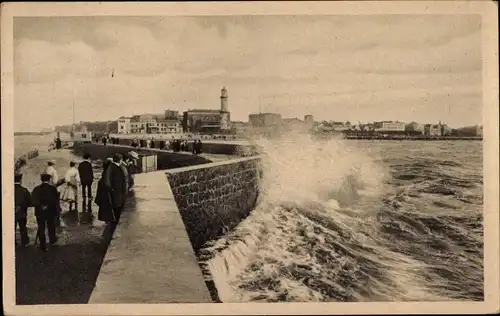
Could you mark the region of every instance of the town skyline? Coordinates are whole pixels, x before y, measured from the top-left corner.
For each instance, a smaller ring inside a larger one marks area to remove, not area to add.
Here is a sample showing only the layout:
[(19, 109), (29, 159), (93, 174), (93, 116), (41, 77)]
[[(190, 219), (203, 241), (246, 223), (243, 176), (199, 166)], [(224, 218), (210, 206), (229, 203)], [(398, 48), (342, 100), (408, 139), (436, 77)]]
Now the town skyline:
[[(74, 98), (76, 122), (114, 120), (121, 116), (145, 113), (160, 113), (167, 109), (185, 111), (191, 108), (218, 109), (220, 88), (226, 85), (229, 93), (229, 109), (232, 121), (247, 121), (250, 113), (269, 112), (292, 118), (312, 114), (316, 119), (354, 122), (393, 121), (431, 123), (442, 121), (454, 127), (482, 125), (482, 99), (481, 18), (474, 15), (411, 15), (400, 16), (379, 15), (375, 16), (243, 16), (167, 17), (45, 17), (15, 18), (14, 26), (15, 131), (36, 131), (53, 126), (71, 123), (73, 118), (72, 104)], [(58, 121), (54, 122), (51, 116), (40, 114), (51, 111), (58, 113)]]

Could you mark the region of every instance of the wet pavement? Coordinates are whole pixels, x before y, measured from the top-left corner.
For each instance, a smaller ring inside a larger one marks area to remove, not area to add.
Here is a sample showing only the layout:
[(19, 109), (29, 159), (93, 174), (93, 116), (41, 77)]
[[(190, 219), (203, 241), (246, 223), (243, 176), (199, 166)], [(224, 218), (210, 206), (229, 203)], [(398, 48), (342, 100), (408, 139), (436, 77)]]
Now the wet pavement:
[[(17, 247), (15, 251), (16, 260), (16, 298), (17, 304), (69, 304), (86, 303), (90, 297), (104, 256), (107, 248), (107, 242), (102, 236), (104, 224), (97, 220), (97, 207), (92, 200), (82, 201), (80, 192), (78, 212), (69, 213), (67, 204), (62, 202), (61, 227), (57, 244), (49, 248), (47, 253), (42, 252), (34, 245), (36, 234), (37, 226), (33, 208), (28, 209), (28, 232), (30, 239), (30, 243), (27, 248)], [(23, 185), (32, 191), (34, 187), (40, 183), (39, 175), (43, 172), (49, 159), (56, 160), (56, 168), (60, 178), (63, 178), (71, 159), (82, 160), (72, 155), (69, 151), (42, 152), (39, 157), (30, 160), (27, 166), (23, 170)], [(97, 178), (92, 188), (94, 197), (100, 172), (95, 170)], [(16, 229), (16, 241), (20, 241), (19, 233)]]
[[(58, 235), (59, 239), (56, 245), (49, 248), (48, 252), (41, 252), (34, 244), (37, 227), (33, 209), (29, 208), (28, 229), (31, 244), (26, 248), (17, 247), (15, 252), (16, 270), (16, 301), (18, 305), (47, 304), (124, 303), (139, 303), (212, 302), (186, 231), (173, 197), (164, 171), (136, 175), (135, 186), (128, 200), (111, 243), (102, 237), (104, 224), (97, 220), (97, 206), (92, 201), (79, 201), (78, 213), (69, 213), (67, 204), (62, 202), (61, 229)], [(30, 160), (28, 165), (23, 168), (23, 185), (31, 191), (40, 183), (39, 175), (44, 171), (48, 160), (55, 160), (59, 178), (63, 178), (71, 160), (82, 161), (68, 150), (48, 152), (41, 152), (39, 157)], [(92, 190), (94, 197), (100, 175), (100, 171), (95, 167), (95, 178)], [(20, 242), (18, 230), (15, 239)], [(226, 156), (215, 160), (231, 159)], [(93, 214), (87, 222), (89, 214)]]

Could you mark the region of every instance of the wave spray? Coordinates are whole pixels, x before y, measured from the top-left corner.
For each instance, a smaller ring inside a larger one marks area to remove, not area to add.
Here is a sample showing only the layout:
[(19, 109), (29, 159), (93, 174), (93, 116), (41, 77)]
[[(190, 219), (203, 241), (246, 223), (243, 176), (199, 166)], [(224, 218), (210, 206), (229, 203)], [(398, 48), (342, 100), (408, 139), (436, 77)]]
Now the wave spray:
[(289, 301), (297, 302), (330, 301), (438, 300), (444, 297), (431, 293), (426, 287), (422, 274), (423, 264), (410, 256), (390, 250), (390, 244), (399, 242), (388, 239), (381, 231), (380, 212), (384, 207), (391, 174), (376, 151), (360, 147), (339, 139), (318, 140), (302, 133), (293, 133), (276, 140), (258, 139), (254, 141), (261, 150), (263, 173), (260, 198), (254, 211), (231, 232), (216, 241), (207, 243), (201, 252), (206, 267), (217, 288), (221, 302), (238, 302), (261, 301), (266, 302)]

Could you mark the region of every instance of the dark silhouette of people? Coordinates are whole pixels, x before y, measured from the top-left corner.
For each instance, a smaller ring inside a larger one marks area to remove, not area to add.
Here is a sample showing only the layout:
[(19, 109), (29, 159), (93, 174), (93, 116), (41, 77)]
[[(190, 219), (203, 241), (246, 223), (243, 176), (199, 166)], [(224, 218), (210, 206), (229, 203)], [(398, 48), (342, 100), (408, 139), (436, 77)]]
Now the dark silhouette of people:
[(26, 247), (29, 243), (29, 237), (27, 231), (27, 214), (28, 208), (33, 206), (31, 195), (29, 191), (21, 185), (22, 178), (22, 174), (14, 174), (15, 190), (15, 225), (19, 227), (20, 234), (21, 238), (21, 246)]
[(174, 153), (175, 152), (179, 152), (181, 149), (181, 145), (180, 140), (174, 140), (171, 142), (171, 146), (170, 146)]
[(62, 142), (60, 138), (58, 136), (55, 141), (55, 148), (57, 149), (61, 149), (62, 147)]
[(202, 144), (201, 140), (195, 140), (194, 144), (193, 142), (193, 147), (194, 153), (198, 155), (199, 154), (202, 152)]
[(86, 198), (92, 199), (92, 193), (91, 189), (94, 178), (93, 169), (92, 164), (90, 160), (91, 156), (86, 152), (83, 156), (84, 160), (78, 165), (78, 170), (82, 187), (82, 197), (85, 201)]
[(137, 140), (135, 138), (132, 142), (131, 146), (135, 148), (137, 148), (139, 145)]
[(153, 137), (150, 142), (150, 148), (155, 148), (155, 141)]
[(113, 206), (111, 194), (111, 190), (106, 184), (105, 180), (105, 176), (111, 162), (110, 160), (106, 160), (103, 165), (103, 170), (101, 175), (101, 179), (98, 182), (96, 197), (94, 202), (98, 205), (98, 220), (108, 223), (115, 222), (117, 219), (113, 210)]
[(104, 135), (102, 138), (102, 142), (104, 146), (106, 146), (107, 140), (107, 139)]
[(114, 154), (112, 160), (112, 161), (106, 170), (105, 175), (104, 173), (105, 184), (110, 191), (111, 199), (114, 213), (116, 218), (119, 219), (122, 210), (124, 206), (127, 192), (127, 181), (126, 176), (123, 171), (121, 164), (122, 156), (119, 154)]
[(41, 178), (42, 183), (36, 187), (34, 189), (32, 193), (32, 201), (35, 208), (35, 214), (38, 226), (37, 234), (40, 242), (40, 248), (43, 252), (47, 250), (46, 243), (46, 228), (48, 231), (49, 241), (52, 245), (57, 242), (57, 238), (55, 228), (55, 220), (58, 212), (59, 194), (56, 188), (49, 183), (50, 179), (50, 175), (46, 174), (42, 174), (40, 178)]

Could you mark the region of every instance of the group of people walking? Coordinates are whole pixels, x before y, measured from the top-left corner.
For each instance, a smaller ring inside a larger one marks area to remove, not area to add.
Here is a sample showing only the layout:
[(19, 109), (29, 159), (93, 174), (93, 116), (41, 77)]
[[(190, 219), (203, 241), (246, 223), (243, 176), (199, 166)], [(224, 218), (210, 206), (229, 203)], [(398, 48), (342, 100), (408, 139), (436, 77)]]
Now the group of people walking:
[(134, 185), (133, 175), (138, 172), (137, 160), (138, 156), (134, 151), (124, 158), (121, 154), (114, 154), (112, 158), (106, 160), (103, 165), (103, 170), (98, 184), (95, 202), (99, 207), (98, 215), (98, 219), (109, 224), (108, 228), (112, 231), (115, 227), (124, 207), (128, 193)]
[[(135, 148), (157, 148), (163, 150), (171, 150), (175, 152), (182, 152), (180, 151), (188, 152), (190, 151), (189, 146), (189, 142), (186, 140), (181, 140), (177, 139), (168, 141), (163, 140), (157, 141), (154, 138), (145, 140), (140, 140), (134, 139), (130, 145)], [(203, 145), (201, 140), (194, 140), (191, 150), (192, 154), (200, 154), (202, 150)], [(157, 147), (157, 142), (159, 144)]]
[[(60, 226), (61, 202), (66, 202), (70, 205), (68, 212), (78, 212), (79, 187), (81, 186), (82, 197), (84, 202), (92, 203), (92, 185), (94, 181), (94, 171), (89, 154), (84, 154), (84, 160), (77, 165), (75, 161), (70, 162), (68, 170), (63, 179), (59, 179), (55, 165), (55, 161), (49, 161), (46, 169), (40, 176), (41, 184), (35, 187), (31, 193), (22, 184), (22, 174), (17, 172), (14, 176), (15, 186), (15, 224), (19, 229), (21, 237), (21, 246), (26, 247), (30, 242), (27, 230), (27, 217), (29, 208), (34, 206), (36, 219), (38, 227), (37, 235), (40, 250), (47, 251), (46, 232), (47, 231), (51, 246), (57, 242), (56, 228)], [(103, 170), (97, 188), (96, 196), (94, 202), (99, 206), (98, 219), (109, 224), (106, 229), (112, 233), (121, 214), (127, 195), (133, 185), (133, 174), (138, 172), (137, 160), (139, 154), (131, 152), (124, 158), (119, 154), (114, 155), (103, 163)], [(62, 191), (57, 189), (62, 186)]]

